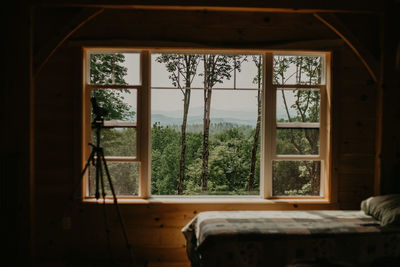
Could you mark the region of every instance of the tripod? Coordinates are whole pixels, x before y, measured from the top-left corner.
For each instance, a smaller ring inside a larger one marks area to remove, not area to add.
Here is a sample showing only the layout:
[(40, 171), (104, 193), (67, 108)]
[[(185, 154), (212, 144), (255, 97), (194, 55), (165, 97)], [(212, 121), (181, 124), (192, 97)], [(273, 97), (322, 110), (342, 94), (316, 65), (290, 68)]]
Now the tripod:
[(77, 186), (73, 192), (71, 198), (72, 199), (75, 194), (75, 192), (79, 187), (86, 172), (91, 164), (95, 167), (95, 196), (96, 200), (99, 200), (101, 195), (103, 202), (103, 212), (105, 227), (107, 238), (107, 245), (111, 260), (112, 262), (112, 255), (110, 235), (110, 229), (108, 222), (106, 208), (106, 196), (104, 174), (104, 170), (106, 175), (108, 184), (112, 194), (113, 199), (113, 203), (116, 209), (118, 220), (121, 226), (122, 232), (129, 254), (130, 266), (134, 267), (136, 266), (130, 243), (128, 237), (123, 219), (118, 204), (116, 195), (107, 164), (104, 156), (104, 152), (101, 146), (101, 130), (104, 125), (104, 117), (107, 113), (107, 111), (97, 105), (96, 99), (92, 97), (91, 100), (95, 117), (92, 123), (92, 129), (95, 129), (96, 137), (96, 144), (88, 143), (93, 148), (84, 168), (81, 173)]

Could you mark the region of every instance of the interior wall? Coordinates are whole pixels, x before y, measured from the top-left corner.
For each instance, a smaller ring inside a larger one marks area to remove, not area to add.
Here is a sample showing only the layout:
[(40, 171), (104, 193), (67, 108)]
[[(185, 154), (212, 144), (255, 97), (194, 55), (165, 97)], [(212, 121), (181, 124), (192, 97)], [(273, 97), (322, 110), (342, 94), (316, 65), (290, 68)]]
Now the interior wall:
[[(81, 72), (81, 47), (86, 45), (155, 46), (282, 49), (304, 49), (327, 50), (333, 52), (332, 79), (332, 177), (338, 202), (324, 208), (359, 209), (360, 201), (373, 194), (375, 153), (377, 84), (371, 79), (368, 72), (350, 48), (311, 14), (179, 11), (111, 10), (106, 10), (74, 33), (43, 67), (36, 78), (35, 89), (35, 216), (34, 258), (37, 263), (52, 262), (81, 262), (107, 259), (106, 243), (101, 205), (87, 203), (74, 205), (70, 224), (63, 220), (63, 211), (73, 187), (79, 176), (81, 159), (80, 134), (81, 126), (80, 93), (82, 89)], [(263, 210), (274, 209), (316, 209), (322, 206), (310, 204), (287, 205), (282, 203), (245, 205), (236, 203), (226, 204), (184, 204), (144, 203), (120, 205), (136, 257), (142, 262), (147, 262), (152, 265), (188, 266), (185, 249), (185, 241), (180, 229), (200, 211), (224, 209), (234, 210), (247, 209)], [(117, 258), (126, 259), (126, 251), (114, 209), (110, 204), (107, 208), (110, 214), (113, 249)], [(54, 14), (37, 20), (36, 26), (38, 31), (55, 18), (60, 10), (41, 10), (46, 14)], [(35, 45), (39, 49), (41, 40), (45, 43), (46, 37), (43, 33)], [(57, 30), (48, 29), (49, 35)]]

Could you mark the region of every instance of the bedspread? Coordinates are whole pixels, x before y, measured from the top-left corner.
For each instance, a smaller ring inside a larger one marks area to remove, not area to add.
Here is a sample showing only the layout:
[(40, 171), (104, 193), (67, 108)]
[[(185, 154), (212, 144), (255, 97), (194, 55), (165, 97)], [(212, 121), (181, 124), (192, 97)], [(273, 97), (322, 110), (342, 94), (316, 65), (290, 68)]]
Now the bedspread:
[(193, 266), (284, 266), (300, 260), (317, 259), (324, 259), (329, 261), (342, 262), (348, 266), (367, 266), (372, 262), (387, 257), (394, 258), (400, 256), (400, 228), (381, 227), (378, 221), (360, 211), (327, 211), (238, 211), (204, 212), (199, 214), (187, 225), (182, 230), (187, 242), (187, 252)]

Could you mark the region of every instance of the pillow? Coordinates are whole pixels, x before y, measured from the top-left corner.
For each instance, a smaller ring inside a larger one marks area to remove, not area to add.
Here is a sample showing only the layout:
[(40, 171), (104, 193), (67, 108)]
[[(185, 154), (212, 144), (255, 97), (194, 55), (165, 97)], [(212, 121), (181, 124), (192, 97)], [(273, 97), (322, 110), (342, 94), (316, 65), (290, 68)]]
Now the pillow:
[(361, 209), (366, 213), (364, 214), (370, 215), (376, 219), (380, 221), (382, 226), (395, 225), (400, 226), (400, 194), (391, 194), (387, 195), (384, 195), (371, 197), (361, 202)]

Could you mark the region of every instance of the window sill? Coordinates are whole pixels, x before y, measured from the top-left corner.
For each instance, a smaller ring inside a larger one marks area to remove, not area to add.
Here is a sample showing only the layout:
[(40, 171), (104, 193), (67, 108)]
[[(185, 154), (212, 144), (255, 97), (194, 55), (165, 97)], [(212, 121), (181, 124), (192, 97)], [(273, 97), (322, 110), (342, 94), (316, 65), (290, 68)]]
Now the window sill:
[[(159, 197), (152, 197), (148, 199), (132, 198), (118, 198), (118, 204), (142, 205), (153, 204), (171, 204), (175, 205), (178, 204), (183, 205), (200, 204), (204, 204), (212, 206), (218, 206), (222, 204), (239, 205), (263, 205), (267, 206), (292, 207), (296, 208), (301, 207), (307, 208), (313, 206), (320, 206), (321, 208), (332, 209), (336, 209), (339, 204), (331, 202), (327, 199), (323, 198), (284, 198), (264, 199), (257, 197), (248, 197), (244, 196), (238, 197), (214, 197), (194, 196), (186, 197), (188, 196), (178, 197), (161, 196)], [(96, 200), (95, 198), (85, 198), (82, 202), (91, 203), (103, 203), (103, 199)], [(114, 199), (108, 198), (104, 201), (108, 204), (112, 204)]]

